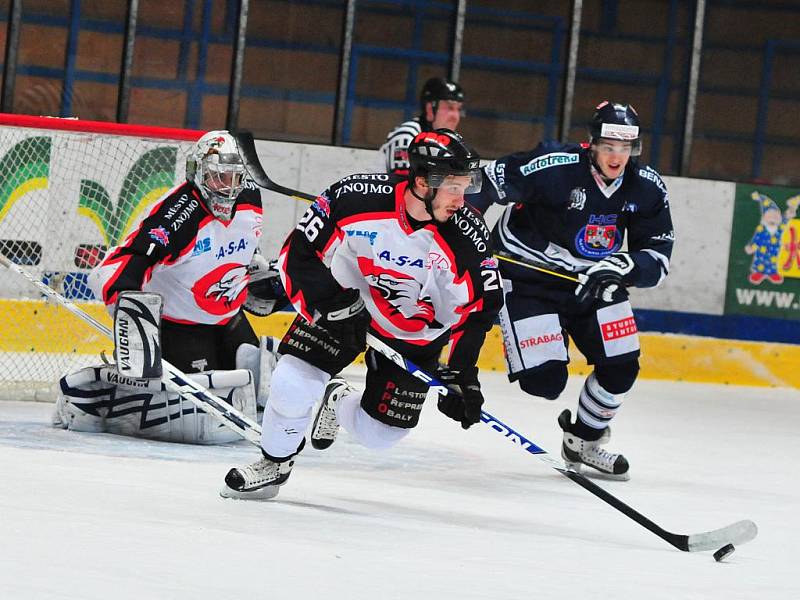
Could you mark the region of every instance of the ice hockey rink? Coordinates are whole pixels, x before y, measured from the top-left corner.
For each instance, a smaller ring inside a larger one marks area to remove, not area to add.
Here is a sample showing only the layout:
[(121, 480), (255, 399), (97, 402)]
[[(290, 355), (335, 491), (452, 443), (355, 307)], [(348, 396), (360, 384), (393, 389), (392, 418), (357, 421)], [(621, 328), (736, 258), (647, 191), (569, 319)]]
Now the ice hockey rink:
[[(623, 450), (633, 466), (630, 482), (597, 482), (670, 532), (692, 534), (751, 518), (759, 525), (759, 536), (719, 564), (709, 552), (682, 553), (482, 424), (466, 432), (437, 412), (430, 400), (419, 427), (395, 449), (379, 453), (358, 447), (344, 431), (330, 450), (304, 452), (277, 500), (267, 502), (224, 500), (217, 493), (228, 467), (254, 461), (258, 452), (245, 442), (224, 447), (197, 447), (51, 429), (49, 404), (0, 401), (0, 597), (7, 599), (184, 599), (256, 598), (373, 599), (561, 598), (781, 600), (800, 597), (800, 579), (797, 574), (800, 492), (798, 479), (800, 390), (645, 381), (638, 382), (616, 420), (609, 449)], [(561, 440), (555, 417), (564, 407), (573, 408), (582, 380), (571, 378), (568, 389), (556, 403), (527, 398), (497, 373), (484, 374), (485, 409), (557, 456)], [(350, 378), (358, 385), (362, 374), (353, 370)]]

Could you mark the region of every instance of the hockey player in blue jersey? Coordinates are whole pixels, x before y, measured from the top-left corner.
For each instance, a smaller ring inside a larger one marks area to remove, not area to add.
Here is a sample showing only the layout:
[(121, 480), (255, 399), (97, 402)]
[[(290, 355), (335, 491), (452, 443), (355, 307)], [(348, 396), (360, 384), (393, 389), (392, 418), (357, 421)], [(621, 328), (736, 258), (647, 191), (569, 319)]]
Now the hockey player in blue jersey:
[(579, 278), (579, 284), (503, 260), (501, 266), (505, 290), (505, 306), (500, 313), (510, 381), (516, 381), (524, 392), (551, 400), (558, 398), (567, 383), (568, 336), (594, 368), (581, 389), (575, 421), (567, 408), (557, 419), (563, 431), (562, 457), (575, 470), (585, 466), (614, 479), (628, 479), (629, 463), (623, 455), (603, 449), (610, 436), (609, 424), (638, 376), (640, 350), (637, 329), (626, 287), (656, 287), (667, 276), (674, 238), (666, 187), (656, 170), (638, 162), (642, 144), (639, 118), (632, 106), (605, 101), (598, 106), (591, 122), (589, 144), (540, 143), (535, 149), (499, 158), (484, 167), (485, 181), (480, 195), (470, 196), (467, 200), (482, 211), (494, 202), (508, 205), (492, 231), (496, 252)]

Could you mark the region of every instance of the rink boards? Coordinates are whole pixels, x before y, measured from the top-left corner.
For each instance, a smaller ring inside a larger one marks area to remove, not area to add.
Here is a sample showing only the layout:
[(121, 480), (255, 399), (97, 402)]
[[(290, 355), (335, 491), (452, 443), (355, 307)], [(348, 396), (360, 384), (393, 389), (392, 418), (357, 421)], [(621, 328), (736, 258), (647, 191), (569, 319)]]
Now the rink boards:
[[(800, 387), (800, 372), (795, 368), (800, 362), (800, 347), (789, 344), (744, 341), (657, 333), (641, 333), (642, 356), (641, 361), (641, 377), (653, 379), (760, 386)], [(65, 310), (37, 301), (20, 301), (0, 300), (0, 313), (9, 307), (20, 320), (16, 322), (0, 321), (0, 353), (25, 353), (33, 355), (57, 352), (89, 355), (94, 363), (102, 350), (111, 355), (111, 343)], [(505, 364), (500, 329), (496, 325), (488, 335), (479, 359), (479, 367), (484, 370), (505, 371)], [(294, 313), (280, 313), (264, 318), (249, 317), (258, 335), (281, 337), (294, 317)], [(99, 303), (82, 303), (81, 307), (97, 319), (110, 324), (110, 318)], [(585, 359), (572, 347), (570, 373), (585, 374), (588, 370)], [(72, 343), (66, 350), (55, 346), (52, 331), (70, 329)]]

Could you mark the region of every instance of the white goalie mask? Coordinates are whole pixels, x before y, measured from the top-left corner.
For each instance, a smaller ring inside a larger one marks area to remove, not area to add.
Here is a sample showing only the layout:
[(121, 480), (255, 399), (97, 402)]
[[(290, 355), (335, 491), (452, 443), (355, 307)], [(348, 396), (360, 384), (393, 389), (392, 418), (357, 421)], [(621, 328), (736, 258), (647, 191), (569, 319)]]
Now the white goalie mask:
[(237, 197), (244, 187), (246, 169), (242, 161), (235, 138), (226, 130), (209, 131), (200, 138), (187, 159), (186, 170), (186, 177), (198, 186), (212, 214), (220, 220), (228, 221), (232, 218), (233, 208)]

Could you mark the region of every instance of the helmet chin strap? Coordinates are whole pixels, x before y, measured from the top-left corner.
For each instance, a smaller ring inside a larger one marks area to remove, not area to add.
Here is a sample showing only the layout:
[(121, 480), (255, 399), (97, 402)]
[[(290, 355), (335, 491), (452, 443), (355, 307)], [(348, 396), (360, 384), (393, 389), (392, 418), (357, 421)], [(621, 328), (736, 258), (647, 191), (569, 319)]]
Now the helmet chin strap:
[(426, 211), (435, 221), (435, 215), (434, 217), (432, 202), (435, 197), (436, 193), (436, 189), (428, 187), (429, 191), (425, 196), (419, 195), (416, 190), (416, 186), (412, 184), (410, 187), (411, 194), (415, 197), (423, 202)]

